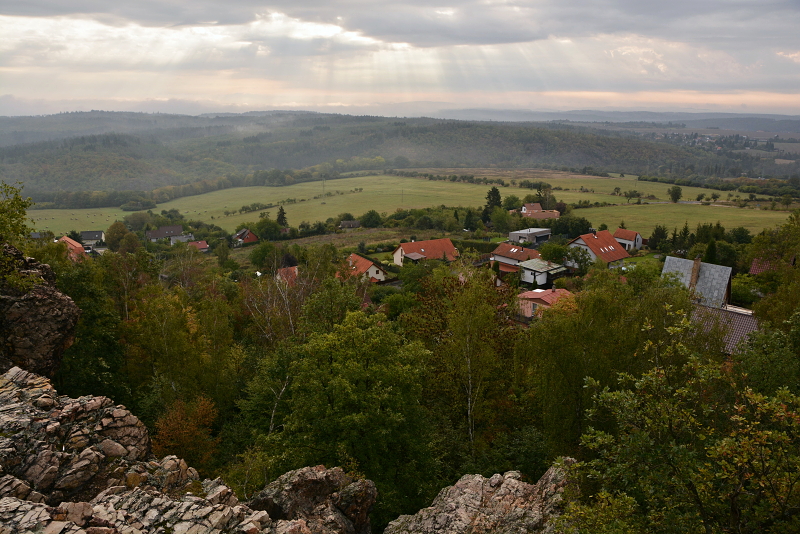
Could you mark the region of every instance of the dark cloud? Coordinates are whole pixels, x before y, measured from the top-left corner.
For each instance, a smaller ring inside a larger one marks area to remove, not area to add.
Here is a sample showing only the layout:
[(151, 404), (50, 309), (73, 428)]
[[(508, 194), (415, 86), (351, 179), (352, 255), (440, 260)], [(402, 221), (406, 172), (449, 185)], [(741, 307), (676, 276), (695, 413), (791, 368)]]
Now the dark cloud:
[(255, 20), (259, 13), (278, 12), (307, 21), (338, 24), (347, 29), (387, 42), (402, 42), (425, 47), (459, 44), (487, 44), (531, 41), (552, 35), (577, 36), (599, 33), (634, 33), (685, 42), (704, 43), (732, 49), (798, 43), (797, 30), (800, 25), (800, 4), (795, 0), (698, 0), (565, 0), (493, 1), (471, 0), (438, 4), (427, 1), (363, 0), (323, 1), (273, 0), (269, 1), (241, 0), (226, 2), (203, 0), (131, 0), (123, 2), (109, 2), (105, 0), (27, 0), (23, 2), (7, 1), (0, 8), (1, 14), (34, 16), (85, 15), (103, 20), (163, 26), (209, 24), (240, 24)]

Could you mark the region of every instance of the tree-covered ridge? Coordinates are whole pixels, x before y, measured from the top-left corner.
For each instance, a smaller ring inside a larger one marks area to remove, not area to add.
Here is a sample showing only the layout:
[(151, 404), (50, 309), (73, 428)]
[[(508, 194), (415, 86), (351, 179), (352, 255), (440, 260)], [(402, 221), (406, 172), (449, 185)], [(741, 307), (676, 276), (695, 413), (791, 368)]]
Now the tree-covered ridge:
[[(22, 180), (36, 201), (55, 201), (59, 192), (94, 191), (150, 191), (161, 187), (224, 179), (247, 185), (277, 185), (335, 177), (338, 173), (365, 169), (376, 170), (411, 167), (503, 167), (594, 168), (595, 172), (616, 171), (664, 176), (704, 183), (707, 179), (736, 177), (742, 175), (787, 177), (798, 170), (797, 165), (776, 165), (773, 160), (727, 150), (719, 153), (709, 147), (650, 140), (633, 135), (552, 123), (489, 123), (424, 119), (402, 119), (285, 112), (262, 116), (193, 117), (125, 114), (100, 118), (107, 131), (28, 143), (18, 143), (0, 148), (0, 178), (7, 182)], [(76, 132), (86, 129), (91, 117), (67, 114), (58, 118), (57, 132), (67, 131), (72, 117)], [(292, 177), (290, 182), (263, 173), (279, 172)], [(76, 207), (74, 201), (59, 204)]]

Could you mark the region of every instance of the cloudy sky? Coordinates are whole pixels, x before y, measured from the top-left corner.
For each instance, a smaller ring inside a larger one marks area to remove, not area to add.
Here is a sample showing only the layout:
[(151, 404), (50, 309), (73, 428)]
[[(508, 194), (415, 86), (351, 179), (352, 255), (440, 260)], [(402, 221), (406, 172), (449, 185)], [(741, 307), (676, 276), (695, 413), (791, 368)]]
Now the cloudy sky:
[(450, 3), (433, 0), (228, 0), (1, 0), (0, 5), (0, 114), (28, 114), (80, 109), (103, 109), (188, 112), (296, 109), (411, 114), (440, 108), (609, 109), (725, 111), (800, 114), (800, 0), (464, 0)]

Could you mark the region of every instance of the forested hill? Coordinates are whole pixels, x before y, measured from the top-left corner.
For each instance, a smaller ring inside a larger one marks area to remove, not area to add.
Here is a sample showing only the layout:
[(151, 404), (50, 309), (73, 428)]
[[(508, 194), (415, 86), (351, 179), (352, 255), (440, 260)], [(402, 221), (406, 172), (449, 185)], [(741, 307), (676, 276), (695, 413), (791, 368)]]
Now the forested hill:
[(32, 143), (16, 143), (0, 148), (0, 179), (7, 182), (21, 181), (33, 198), (57, 191), (120, 191), (143, 190), (228, 176), (243, 176), (259, 170), (298, 169), (329, 163), (323, 173), (344, 168), (336, 160), (347, 161), (355, 157), (385, 162), (384, 167), (533, 167), (540, 166), (593, 167), (600, 170), (651, 174), (663, 169), (697, 172), (705, 167), (725, 176), (751, 171), (759, 175), (797, 172), (796, 165), (777, 167), (771, 158), (759, 158), (729, 150), (723, 153), (693, 146), (689, 131), (683, 137), (651, 141), (632, 133), (620, 133), (552, 123), (504, 123), (459, 121), (422, 118), (406, 119), (293, 112), (273, 112), (198, 117), (128, 113), (90, 112), (38, 117), (0, 118), (0, 137), (6, 145), (16, 139), (40, 139)]

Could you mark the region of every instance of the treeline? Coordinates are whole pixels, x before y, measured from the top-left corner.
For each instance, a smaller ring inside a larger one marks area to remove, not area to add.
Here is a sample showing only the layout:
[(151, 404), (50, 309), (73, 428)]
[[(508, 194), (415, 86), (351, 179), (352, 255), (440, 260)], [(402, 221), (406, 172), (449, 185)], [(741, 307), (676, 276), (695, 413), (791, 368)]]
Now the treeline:
[(724, 191), (736, 191), (747, 194), (751, 193), (775, 197), (781, 197), (785, 195), (790, 195), (795, 198), (800, 197), (800, 175), (792, 175), (783, 180), (774, 178), (759, 180), (755, 180), (743, 177), (732, 180), (712, 180), (708, 181), (659, 176), (651, 176), (643, 175), (638, 177), (638, 180), (686, 186), (700, 187)]

